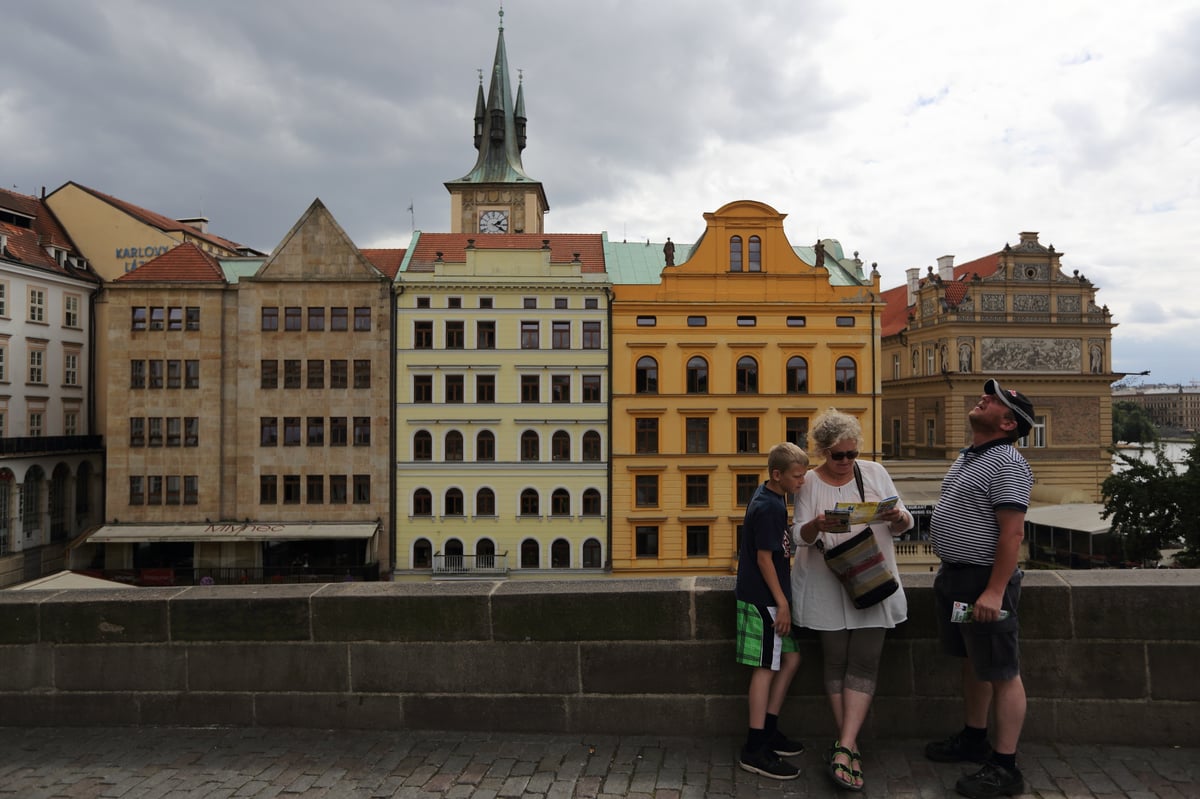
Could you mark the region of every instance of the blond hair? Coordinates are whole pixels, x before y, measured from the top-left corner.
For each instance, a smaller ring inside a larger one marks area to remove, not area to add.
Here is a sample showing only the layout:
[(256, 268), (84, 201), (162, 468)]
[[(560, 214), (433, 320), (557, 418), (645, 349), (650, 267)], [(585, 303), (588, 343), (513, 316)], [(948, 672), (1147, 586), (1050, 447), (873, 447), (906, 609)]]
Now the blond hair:
[(793, 465), (798, 464), (807, 467), (809, 463), (809, 458), (806, 452), (797, 445), (791, 442), (782, 442), (772, 447), (768, 454), (768, 477), (772, 476), (775, 471), (783, 472)]

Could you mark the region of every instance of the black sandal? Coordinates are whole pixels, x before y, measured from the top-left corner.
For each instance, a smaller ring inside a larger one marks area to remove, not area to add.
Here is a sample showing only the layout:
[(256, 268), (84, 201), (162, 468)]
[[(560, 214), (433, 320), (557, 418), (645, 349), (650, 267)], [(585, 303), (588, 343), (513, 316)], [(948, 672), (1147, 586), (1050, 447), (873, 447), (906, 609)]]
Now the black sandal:
[[(836, 741), (827, 754), (827, 773), (834, 784), (839, 788), (850, 791), (857, 792), (862, 791), (862, 786), (855, 783), (860, 774), (852, 769), (852, 764), (855, 753), (849, 749), (840, 745), (840, 742)], [(849, 762), (845, 764), (835, 762), (835, 757), (839, 755), (845, 755)], [(842, 773), (851, 779), (848, 783), (842, 778)]]

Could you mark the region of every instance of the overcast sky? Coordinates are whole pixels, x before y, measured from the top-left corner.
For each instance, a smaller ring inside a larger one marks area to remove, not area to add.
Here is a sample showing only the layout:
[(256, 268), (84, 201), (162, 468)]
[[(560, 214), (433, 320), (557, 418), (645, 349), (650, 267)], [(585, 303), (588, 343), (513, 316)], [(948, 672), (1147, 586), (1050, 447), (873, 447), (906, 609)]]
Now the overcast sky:
[[(529, 130), (524, 169), (546, 187), (548, 232), (607, 233), (613, 239), (693, 242), (705, 229), (702, 214), (737, 199), (762, 200), (788, 216), (784, 227), (794, 245), (831, 237), (880, 267), (886, 289), (950, 253), (961, 263), (994, 252), (1031, 230), (1064, 254), (1064, 269), (1086, 274), (1114, 315), (1114, 369), (1153, 372), (1146, 382), (1200, 380), (1200, 5), (1192, 0), (925, 1), (507, 0), (503, 18), (510, 68), (523, 70)], [(176, 218), (205, 214), (213, 232), (260, 249), (273, 249), (315, 197), (320, 197), (359, 247), (407, 247), (412, 230), (448, 231), (450, 198), (443, 184), (467, 174), (475, 162), (471, 128), (479, 69), (490, 69), (498, 33), (495, 0), (153, 0), (42, 0), (5, 4), (0, 70), (0, 177), (6, 187), (32, 195), (72, 180)]]

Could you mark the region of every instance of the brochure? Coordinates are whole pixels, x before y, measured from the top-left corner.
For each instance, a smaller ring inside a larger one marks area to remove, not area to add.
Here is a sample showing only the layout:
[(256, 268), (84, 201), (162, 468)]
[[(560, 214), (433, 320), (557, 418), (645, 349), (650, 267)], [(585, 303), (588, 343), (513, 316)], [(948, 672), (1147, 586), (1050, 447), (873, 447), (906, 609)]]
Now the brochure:
[[(974, 621), (973, 616), (974, 605), (972, 604), (959, 601), (955, 601), (952, 606), (951, 623), (969, 623)], [(999, 614), (999, 620), (1003, 620), (1009, 617), (1009, 611), (1005, 610), (1001, 610)]]
[[(826, 511), (826, 518), (840, 518), (843, 513), (848, 514), (847, 525), (868, 524), (879, 520), (882, 515), (895, 507), (898, 502), (898, 497), (892, 496), (883, 500), (864, 502), (839, 502), (833, 511)], [(836, 517), (830, 515), (837, 513)]]

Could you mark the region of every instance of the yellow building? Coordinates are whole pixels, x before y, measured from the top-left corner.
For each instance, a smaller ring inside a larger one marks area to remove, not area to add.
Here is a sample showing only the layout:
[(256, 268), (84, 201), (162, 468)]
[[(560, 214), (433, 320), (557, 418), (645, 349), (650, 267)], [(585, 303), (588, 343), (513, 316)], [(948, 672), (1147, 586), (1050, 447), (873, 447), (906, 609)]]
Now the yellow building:
[(1112, 318), (1107, 308), (1096, 305), (1097, 287), (1075, 269), (1069, 274), (1062, 269), (1062, 252), (1040, 243), (1037, 232), (1022, 232), (1018, 244), (955, 267), (952, 256), (944, 256), (922, 276), (917, 268), (908, 269), (906, 285), (886, 290), (883, 329), (884, 452), (891, 457), (949, 462), (969, 440), (968, 412), (976, 402), (988, 377), (1027, 395), (1036, 407), (1035, 427), (1020, 445), (1035, 474), (1034, 500), (1044, 502), (1100, 502), (1100, 483), (1111, 473), (1112, 383), (1125, 375), (1111, 369)]
[(877, 455), (879, 398), (876, 382), (878, 345), (878, 272), (865, 277), (858, 258), (844, 258), (838, 243), (827, 239), (812, 247), (792, 247), (783, 230), (784, 215), (762, 203), (737, 200), (706, 216), (706, 230), (695, 247), (656, 245), (608, 243), (605, 263), (614, 284), (612, 362), (612, 568), (616, 574), (729, 572), (733, 565), (746, 503), (765, 476), (766, 451), (785, 439), (806, 447), (809, 418), (831, 406), (856, 416), (862, 423), (868, 455)]

